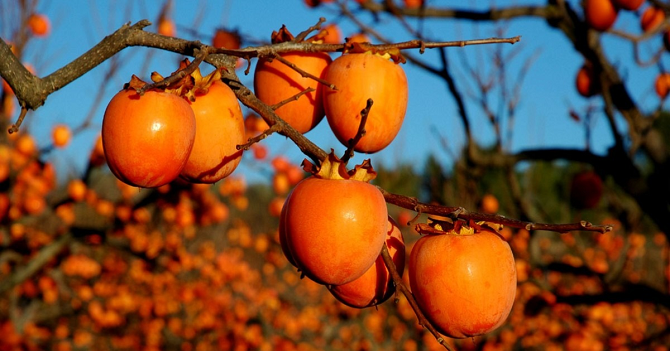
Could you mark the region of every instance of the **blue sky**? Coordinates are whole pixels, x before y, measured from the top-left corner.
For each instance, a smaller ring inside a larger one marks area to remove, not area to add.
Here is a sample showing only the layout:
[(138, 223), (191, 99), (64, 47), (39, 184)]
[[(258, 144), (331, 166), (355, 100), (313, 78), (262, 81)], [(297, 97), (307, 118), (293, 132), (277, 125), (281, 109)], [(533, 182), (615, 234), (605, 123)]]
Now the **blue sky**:
[[(510, 62), (508, 75), (511, 79), (517, 76), (521, 65), (529, 56), (538, 55), (525, 79), (514, 125), (514, 136), (510, 144), (511, 152), (529, 148), (554, 147), (584, 147), (584, 126), (571, 120), (568, 114), (570, 108), (581, 112), (590, 104), (600, 108), (598, 99), (591, 101), (578, 96), (574, 88), (574, 77), (583, 60), (559, 31), (536, 19), (520, 19), (505, 24), (506, 36), (522, 36), (521, 43), (514, 46), (505, 43), (504, 53), (521, 49), (516, 59)], [(51, 127), (55, 124), (64, 123), (74, 126), (80, 124), (91, 109), (95, 94), (101, 87), (105, 89), (100, 105), (93, 111), (91, 127), (76, 136), (69, 148), (52, 152), (46, 157), (57, 164), (62, 179), (77, 176), (83, 169), (90, 149), (100, 129), (104, 108), (109, 100), (134, 73), (146, 78), (152, 70), (165, 74), (173, 71), (180, 56), (143, 48), (130, 48), (121, 52), (119, 73), (108, 82), (101, 81), (110, 63), (101, 65), (77, 81), (50, 96), (43, 107), (29, 115), (27, 125), (42, 147), (49, 143)], [(74, 0), (65, 2), (41, 1), (37, 9), (51, 17), (53, 29), (49, 38), (31, 40), (24, 59), (35, 66), (40, 76), (44, 76), (74, 59), (123, 24), (146, 18), (153, 21), (157, 18), (162, 2), (151, 2), (93, 1)], [(338, 18), (330, 8), (308, 9), (301, 0), (271, 1), (249, 0), (222, 1), (177, 1), (171, 14), (177, 25), (177, 36), (209, 43), (216, 27), (223, 26), (239, 30), (251, 38), (267, 40), (271, 32), (286, 24), (291, 31), (297, 33), (316, 23), (319, 17), (338, 22), (345, 36), (358, 30), (346, 19)], [(420, 168), (427, 153), (433, 153), (447, 165), (453, 160), (442, 146), (438, 136), (444, 137), (451, 151), (456, 151), (463, 145), (464, 135), (456, 106), (443, 81), (407, 63), (404, 68), (408, 77), (410, 90), (409, 105), (403, 128), (391, 146), (375, 155), (358, 155), (354, 161), (372, 158), (373, 165), (382, 164), (392, 166), (398, 162), (410, 162)], [(647, 112), (656, 108), (659, 102), (653, 91), (653, 80), (660, 69), (655, 66), (640, 68), (634, 65), (631, 44), (611, 35), (604, 35), (607, 54), (619, 68), (628, 83), (634, 98)], [(427, 35), (437, 41), (484, 38), (496, 35), (495, 26), (465, 21), (444, 20), (427, 22), (425, 26)], [(449, 48), (448, 53), (458, 85), (463, 92), (475, 85), (462, 64), (465, 60), (482, 72), (488, 72), (493, 67), (490, 54), (494, 49), (491, 45), (484, 47)], [(492, 141), (492, 129), (479, 105), (470, 101), (467, 107), (471, 117), (471, 124), (478, 140), (487, 143)], [(603, 114), (595, 113), (592, 148), (596, 153), (604, 153), (613, 141)], [(264, 141), (272, 155), (284, 154), (297, 164), (304, 158), (296, 147), (279, 135), (274, 135)], [(325, 120), (307, 136), (324, 149), (335, 148), (339, 155), (345, 150), (333, 136)], [(267, 179), (268, 165), (257, 163), (249, 154), (238, 171), (252, 181)], [(394, 20), (386, 20), (377, 30), (395, 41), (411, 40)], [(632, 13), (622, 12), (615, 27), (639, 34), (638, 17)], [(660, 40), (652, 40), (640, 46), (642, 57), (649, 57)], [(437, 53), (428, 51), (423, 58), (437, 66)], [(432, 4), (447, 6), (461, 6), (460, 2), (432, 0)], [(472, 1), (471, 5), (481, 9), (489, 6), (489, 1)], [(0, 34), (5, 40), (9, 35), (8, 26), (0, 23)], [(238, 72), (245, 84), (251, 88), (253, 74), (246, 76)], [(3, 0), (3, 7), (15, 3), (11, 0)], [(155, 32), (155, 25), (146, 29)], [(533, 3), (525, 0), (514, 3)], [(510, 3), (502, 0), (500, 6)], [(361, 18), (370, 24), (370, 18)], [(416, 20), (409, 23), (416, 27)]]

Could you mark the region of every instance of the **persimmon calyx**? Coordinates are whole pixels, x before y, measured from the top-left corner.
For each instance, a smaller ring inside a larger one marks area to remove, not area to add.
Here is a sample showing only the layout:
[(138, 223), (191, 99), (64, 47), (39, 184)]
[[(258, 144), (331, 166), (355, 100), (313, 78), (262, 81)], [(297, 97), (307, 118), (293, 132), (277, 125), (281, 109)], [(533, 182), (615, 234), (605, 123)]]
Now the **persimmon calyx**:
[[(199, 66), (189, 75), (187, 75), (175, 83), (169, 85), (165, 90), (167, 92), (176, 94), (187, 99), (193, 103), (196, 99), (196, 94), (206, 94), (211, 86), (216, 81), (221, 79), (221, 68), (215, 70), (206, 76), (202, 76)], [(152, 81), (156, 83), (163, 81), (165, 78), (157, 72), (152, 72), (151, 77)], [(180, 64), (179, 69), (172, 74), (174, 74), (188, 67), (191, 63), (189, 59), (184, 59)]]
[(321, 162), (321, 163), (318, 167), (306, 159), (302, 162), (303, 169), (315, 177), (322, 179), (339, 180), (356, 180), (369, 183), (371, 181), (376, 178), (377, 174), (374, 170), (369, 159), (363, 161), (363, 163), (354, 167), (355, 169), (347, 170), (345, 162), (335, 155), (334, 150), (331, 149), (331, 151), (327, 158)]
[(295, 38), (286, 27), (285, 25), (281, 25), (283, 26), (278, 30), (280, 31), (273, 31), (271, 35), (271, 44), (275, 44), (293, 41)]
[(369, 44), (357, 42), (348, 42), (344, 44), (343, 54), (351, 53), (372, 54), (377, 55), (383, 58), (393, 60), (393, 62), (397, 64), (402, 63), (406, 63), (406, 59), (401, 55), (401, 50), (396, 47), (388, 49), (377, 49), (374, 47), (370, 47)]
[(449, 218), (442, 218), (428, 217), (428, 223), (420, 223), (416, 225), (416, 229), (419, 234), (433, 234), (468, 235), (472, 235), (483, 231), (487, 231), (499, 234), (499, 231), (503, 228), (502, 224), (483, 221), (476, 221), (470, 220), (468, 224), (463, 220), (457, 220), (453, 221)]

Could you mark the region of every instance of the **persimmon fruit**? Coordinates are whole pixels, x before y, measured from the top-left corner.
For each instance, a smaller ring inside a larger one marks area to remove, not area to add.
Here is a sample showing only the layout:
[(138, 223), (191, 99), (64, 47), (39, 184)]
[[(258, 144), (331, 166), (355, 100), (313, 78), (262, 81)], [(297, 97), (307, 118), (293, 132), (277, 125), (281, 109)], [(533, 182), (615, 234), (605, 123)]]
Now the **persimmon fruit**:
[(481, 205), (480, 205), (483, 212), (491, 214), (496, 213), (498, 212), (499, 208), (499, 202), (497, 198), (492, 194), (486, 194), (482, 197), (481, 201)]
[(35, 36), (42, 37), (48, 35), (51, 27), (49, 19), (46, 15), (36, 13), (29, 16), (27, 21), (27, 25), (30, 30)]
[(52, 131), (52, 139), (54, 146), (60, 148), (64, 147), (68, 145), (71, 139), (72, 135), (70, 128), (66, 125), (55, 125)]
[(584, 7), (584, 13), (587, 24), (592, 28), (599, 31), (605, 31), (612, 27), (616, 20), (618, 15), (618, 8), (613, 4), (612, 0), (585, 0)]
[(591, 209), (596, 207), (600, 201), (603, 193), (603, 185), (602, 180), (598, 174), (593, 171), (583, 171), (573, 175), (570, 185), (570, 201), (573, 206), (579, 209)]
[(612, 0), (613, 4), (618, 8), (630, 11), (635, 11), (641, 6), (644, 1), (645, 0)]
[[(341, 302), (351, 307), (358, 308), (363, 308), (378, 305), (389, 299), (395, 293), (395, 287), (392, 277), (381, 256), (379, 256), (373, 265), (360, 277), (353, 281), (346, 284), (328, 287), (331, 294)], [(388, 248), (389, 254), (393, 261), (397, 272), (402, 275), (405, 265), (405, 246), (402, 234), (396, 222), (389, 216), (386, 239), (386, 244)]]
[(285, 213), (280, 218), (280, 230), (283, 230), (285, 254), (308, 277), (320, 284), (340, 285), (348, 283), (360, 277), (373, 265), (379, 254), (386, 238), (388, 215), (384, 198), (377, 188), (367, 182), (372, 174), (369, 164), (356, 168), (354, 175), (342, 171), (344, 165), (332, 155), (323, 162), (318, 172), (297, 184), (290, 193), (283, 209)]
[(158, 187), (168, 183), (178, 176), (186, 164), (195, 140), (196, 124), (194, 112), (185, 99), (177, 95), (157, 90), (148, 90), (141, 96), (131, 87), (122, 90), (113, 97), (108, 105), (103, 118), (102, 139), (106, 160), (112, 172), (117, 178), (130, 185), (141, 187)]
[(358, 42), (358, 43), (371, 42), (370, 38), (364, 33), (356, 33), (348, 37), (347, 38), (347, 43), (351, 43)]
[(517, 284), (516, 267), (511, 249), (498, 233), (486, 230), (475, 231), (471, 228), (461, 228), (458, 233), (453, 230), (440, 234), (423, 235), (415, 244), (410, 255), (408, 273), (411, 289), (422, 311), (440, 333), (453, 338), (464, 338), (477, 336), (490, 332), (503, 324), (510, 312), (514, 302)]
[[(304, 77), (299, 73), (278, 60), (270, 60), (261, 59), (257, 64), (254, 75), (254, 90), (259, 99), (270, 106), (290, 98), (309, 88), (315, 89), (301, 96), (296, 100), (287, 103), (275, 110), (276, 114), (300, 133), (305, 133), (313, 129), (324, 118), (324, 111), (322, 97), (323, 85), (308, 77)], [(305, 71), (319, 78), (323, 78), (325, 69), (332, 61), (329, 55), (322, 53), (308, 53), (297, 52), (282, 54), (283, 58)]]
[(357, 134), (361, 119), (361, 112), (366, 106), (368, 99), (372, 99), (374, 103), (368, 115), (365, 127), (366, 133), (355, 146), (356, 151), (367, 153), (372, 153), (380, 151), (390, 144), (399, 132), (405, 116), (408, 99), (408, 85), (406, 76), (402, 68), (397, 64), (376, 54), (360, 53), (352, 53), (341, 56), (333, 61), (328, 68), (325, 75), (325, 80), (336, 86), (337, 90), (327, 88), (323, 90), (326, 116), (331, 129), (340, 142), (346, 146)]
[(664, 72), (658, 75), (655, 81), (655, 90), (660, 99), (665, 99), (670, 91), (670, 73)]
[(404, 6), (409, 9), (411, 9), (420, 8), (423, 4), (424, 0), (404, 0)]
[(650, 6), (644, 10), (640, 18), (640, 25), (643, 32), (651, 31), (657, 28), (665, 19), (665, 14), (664, 10), (658, 7), (654, 6)]
[(217, 28), (212, 40), (212, 45), (218, 48), (224, 48), (234, 50), (239, 49), (241, 45), (241, 39), (240, 35), (236, 32), (227, 30), (222, 28)]
[(214, 183), (230, 175), (239, 165), (243, 152), (242, 150), (237, 150), (236, 146), (244, 143), (245, 132), (243, 114), (239, 103), (234, 93), (228, 86), (217, 79), (205, 91), (195, 92), (195, 100), (190, 105), (194, 113), (196, 122), (196, 130), (194, 144), (187, 161), (180, 175), (185, 180), (195, 183)]
[(319, 36), (322, 40), (324, 44), (340, 44), (342, 41), (342, 34), (340, 28), (335, 24), (329, 24), (324, 27), (321, 32)]
[(158, 28), (157, 32), (162, 35), (166, 36), (173, 37), (176, 35), (176, 28), (175, 24), (172, 19), (168, 18), (161, 18), (158, 22)]
[(575, 81), (575, 85), (578, 93), (584, 97), (590, 97), (596, 95), (598, 92), (598, 85), (591, 65), (585, 64), (578, 70)]

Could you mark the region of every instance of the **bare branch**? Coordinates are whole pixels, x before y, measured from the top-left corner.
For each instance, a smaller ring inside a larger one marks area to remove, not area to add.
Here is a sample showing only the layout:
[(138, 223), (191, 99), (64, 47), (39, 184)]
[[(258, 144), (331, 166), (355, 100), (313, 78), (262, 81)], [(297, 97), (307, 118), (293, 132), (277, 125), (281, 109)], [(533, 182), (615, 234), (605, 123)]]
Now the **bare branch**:
[(543, 230), (564, 233), (571, 231), (590, 231), (604, 233), (608, 232), (612, 230), (612, 226), (608, 225), (594, 225), (590, 222), (582, 221), (578, 223), (562, 224), (551, 224), (535, 223), (508, 218), (504, 216), (493, 214), (487, 214), (467, 211), (461, 207), (454, 207), (435, 205), (423, 203), (414, 198), (390, 193), (387, 191), (378, 187), (384, 196), (387, 202), (394, 205), (422, 213), (446, 216), (451, 216), (466, 220), (482, 221), (496, 223), (515, 228), (522, 228), (528, 230)]

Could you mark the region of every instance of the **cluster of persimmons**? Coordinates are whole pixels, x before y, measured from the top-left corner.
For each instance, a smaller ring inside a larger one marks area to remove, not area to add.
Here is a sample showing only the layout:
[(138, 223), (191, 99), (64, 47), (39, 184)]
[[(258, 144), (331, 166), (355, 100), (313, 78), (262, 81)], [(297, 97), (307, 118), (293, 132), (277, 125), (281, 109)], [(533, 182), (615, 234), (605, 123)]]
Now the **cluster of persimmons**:
[[(346, 162), (332, 154), (316, 166), (306, 161), (304, 168), (311, 176), (302, 181), (302, 172), (290, 179), (290, 172), (276, 162), (273, 186), (277, 194), (286, 195), (290, 186), (295, 186), (286, 197), (274, 200), (274, 213), (280, 212), (279, 235), (285, 257), (307, 277), (326, 286), (335, 297), (349, 306), (361, 308), (377, 305), (387, 300), (396, 291), (392, 276), (380, 255), (384, 246), (390, 249), (395, 268), (402, 274), (405, 263), (404, 241), (396, 223), (389, 217), (384, 196), (370, 181), (377, 176), (368, 161), (348, 171)], [(160, 187), (177, 180), (196, 184), (213, 184), (230, 176), (241, 160), (246, 133), (242, 111), (233, 90), (222, 82), (219, 69), (204, 77), (197, 68), (177, 82), (163, 83), (170, 79), (153, 72), (151, 86), (135, 76), (108, 104), (103, 120), (101, 139), (107, 164), (117, 178), (128, 185), (140, 187)], [(307, 133), (326, 117), (335, 136), (351, 150), (368, 154), (380, 151), (390, 144), (401, 128), (408, 100), (407, 80), (401, 66), (399, 52), (374, 51), (351, 42), (344, 54), (333, 61), (328, 53), (289, 52), (273, 58), (260, 58), (254, 76), (254, 93), (289, 125), (300, 133)], [(482, 335), (500, 326), (508, 316), (515, 298), (516, 282), (514, 259), (508, 245), (494, 231), (444, 228), (443, 235), (426, 235), (410, 256), (408, 273), (413, 293), (424, 314), (442, 334), (458, 338)], [(151, 240), (135, 233), (131, 225), (124, 229), (131, 235), (131, 246), (150, 246)], [(272, 35), (273, 44), (297, 40), (283, 27)], [(456, 281), (449, 272), (466, 270), (473, 265), (480, 268)], [(328, 32), (326, 28), (305, 41), (322, 43)], [(468, 312), (461, 309), (466, 299), (481, 301)], [(460, 261), (448, 259), (450, 250), (467, 255)], [(191, 63), (185, 59), (179, 70), (187, 70)], [(264, 156), (257, 145), (254, 154), (258, 159)], [(445, 293), (446, 286), (454, 286), (452, 293)]]
[[(591, 28), (598, 31), (606, 31), (613, 27), (617, 19), (620, 10), (635, 12), (640, 12), (639, 21), (641, 33), (645, 35), (656, 32), (664, 23), (667, 17), (664, 9), (650, 2), (642, 10), (642, 5), (646, 2), (643, 0), (586, 0), (584, 3), (584, 18), (587, 25)], [(586, 62), (578, 71), (576, 78), (576, 88), (579, 94), (585, 97), (590, 97), (599, 94), (600, 90), (597, 76), (589, 62)], [(666, 72), (662, 72), (657, 75), (654, 87), (659, 98), (664, 99), (667, 97), (670, 90), (670, 73)], [(661, 31), (663, 45), (665, 46), (666, 50), (670, 50), (670, 31), (666, 28)]]

